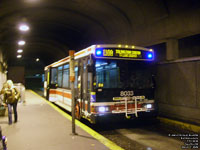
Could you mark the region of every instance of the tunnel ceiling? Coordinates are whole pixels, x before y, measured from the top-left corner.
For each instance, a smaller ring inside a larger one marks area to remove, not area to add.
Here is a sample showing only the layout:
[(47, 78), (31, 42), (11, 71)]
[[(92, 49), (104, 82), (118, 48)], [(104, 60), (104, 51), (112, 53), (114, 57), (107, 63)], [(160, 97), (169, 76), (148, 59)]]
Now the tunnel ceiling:
[[(19, 47), (16, 42), (21, 39), (26, 40), (26, 45), (22, 47), (24, 51), (23, 58), (27, 60), (39, 57), (46, 65), (63, 57), (68, 56), (68, 50), (70, 49), (79, 50), (93, 44), (110, 43), (122, 43), (127, 44), (132, 42), (131, 38), (137, 30), (139, 30), (141, 26), (144, 27), (171, 15), (196, 8), (199, 4), (198, 0), (129, 0), (0, 0), (0, 47), (7, 56), (8, 62), (16, 62), (16, 52)], [(29, 24), (30, 29), (27, 33), (23, 33), (18, 30), (18, 25), (22, 22)]]

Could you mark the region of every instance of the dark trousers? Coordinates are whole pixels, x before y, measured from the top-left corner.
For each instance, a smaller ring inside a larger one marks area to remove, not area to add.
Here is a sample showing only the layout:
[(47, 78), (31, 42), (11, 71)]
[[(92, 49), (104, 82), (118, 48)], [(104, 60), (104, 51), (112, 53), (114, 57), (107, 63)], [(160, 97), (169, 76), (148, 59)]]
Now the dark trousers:
[(14, 116), (14, 120), (16, 123), (18, 118), (17, 111), (17, 102), (16, 102), (12, 104), (8, 104), (8, 118), (9, 124), (12, 124), (12, 108), (13, 106)]

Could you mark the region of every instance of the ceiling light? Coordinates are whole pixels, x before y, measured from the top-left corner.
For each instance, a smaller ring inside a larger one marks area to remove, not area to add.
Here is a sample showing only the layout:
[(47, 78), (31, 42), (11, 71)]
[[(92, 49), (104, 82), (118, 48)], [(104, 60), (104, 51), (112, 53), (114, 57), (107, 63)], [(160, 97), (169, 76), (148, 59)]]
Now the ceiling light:
[(40, 59), (38, 58), (36, 59), (37, 63)]
[(17, 51), (18, 53), (22, 53), (24, 51), (22, 49), (18, 49)]
[(21, 55), (17, 55), (17, 58), (21, 58), (23, 56)]
[(18, 42), (18, 45), (25, 45), (25, 41), (22, 40)]
[(22, 31), (28, 31), (29, 30), (29, 26), (25, 24), (21, 24), (19, 27), (19, 30)]

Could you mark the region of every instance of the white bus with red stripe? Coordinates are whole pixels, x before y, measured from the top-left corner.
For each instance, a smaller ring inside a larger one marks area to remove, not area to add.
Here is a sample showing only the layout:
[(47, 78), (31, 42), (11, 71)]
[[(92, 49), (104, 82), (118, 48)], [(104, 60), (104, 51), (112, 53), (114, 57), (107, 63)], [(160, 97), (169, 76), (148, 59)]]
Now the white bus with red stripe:
[[(106, 45), (93, 45), (76, 53), (75, 54), (75, 94), (76, 104), (75, 109), (76, 119), (85, 118), (94, 124), (99, 119), (113, 117), (121, 118), (140, 117), (147, 115), (151, 116), (155, 114), (154, 87), (154, 74), (153, 70), (154, 52), (152, 49), (130, 45), (116, 45), (112, 44), (110, 45), (104, 44)], [(49, 101), (53, 102), (71, 112), (71, 91), (69, 79), (69, 57), (67, 57), (45, 67), (44, 95)]]

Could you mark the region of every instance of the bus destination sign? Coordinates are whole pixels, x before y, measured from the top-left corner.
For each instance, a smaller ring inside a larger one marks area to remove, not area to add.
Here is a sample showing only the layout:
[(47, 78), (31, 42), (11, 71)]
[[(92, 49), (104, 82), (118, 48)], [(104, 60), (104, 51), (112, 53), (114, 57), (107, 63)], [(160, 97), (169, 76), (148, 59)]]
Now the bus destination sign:
[(97, 48), (95, 53), (96, 57), (108, 57), (121, 58), (138, 59), (151, 59), (152, 61), (153, 57), (153, 52), (149, 51), (141, 50), (126, 49), (112, 48)]

